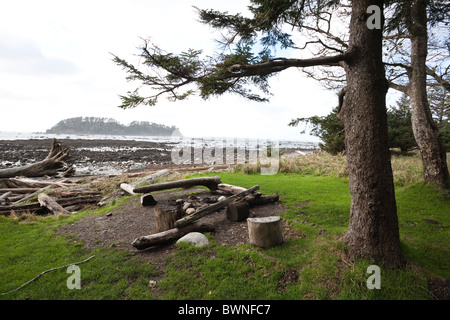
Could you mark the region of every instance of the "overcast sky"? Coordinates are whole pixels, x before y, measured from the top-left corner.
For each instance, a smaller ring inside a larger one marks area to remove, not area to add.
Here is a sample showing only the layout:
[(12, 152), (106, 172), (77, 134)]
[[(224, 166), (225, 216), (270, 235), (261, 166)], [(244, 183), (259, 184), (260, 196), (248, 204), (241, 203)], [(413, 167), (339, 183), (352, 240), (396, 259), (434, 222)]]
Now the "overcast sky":
[(135, 87), (125, 81), (125, 73), (112, 62), (110, 52), (131, 61), (138, 52), (136, 48), (142, 44), (141, 38), (151, 37), (152, 41), (163, 49), (177, 53), (191, 48), (202, 49), (207, 53), (216, 49), (215, 37), (219, 35), (207, 26), (198, 22), (194, 6), (201, 8), (212, 8), (236, 13), (245, 11), (249, 2), (241, 0), (214, 1), (200, 0), (174, 0), (158, 1), (142, 0), (112, 1), (95, 0), (85, 1), (16, 0), (3, 2), (0, 17), (0, 131), (43, 132), (62, 119), (81, 116), (112, 117), (124, 125), (134, 121), (146, 121), (177, 126), (183, 135), (193, 137), (227, 137), (244, 138), (301, 139), (300, 129), (286, 126), (292, 118), (328, 114), (338, 101), (334, 93), (321, 88), (319, 84), (303, 75), (300, 70), (293, 69), (282, 72), (271, 79), (271, 91), (274, 95), (269, 103), (254, 103), (232, 95), (226, 95), (206, 101), (196, 97), (190, 98), (186, 101), (173, 103), (162, 98), (155, 107), (142, 106), (135, 109), (123, 110), (117, 107), (120, 103), (119, 95)]

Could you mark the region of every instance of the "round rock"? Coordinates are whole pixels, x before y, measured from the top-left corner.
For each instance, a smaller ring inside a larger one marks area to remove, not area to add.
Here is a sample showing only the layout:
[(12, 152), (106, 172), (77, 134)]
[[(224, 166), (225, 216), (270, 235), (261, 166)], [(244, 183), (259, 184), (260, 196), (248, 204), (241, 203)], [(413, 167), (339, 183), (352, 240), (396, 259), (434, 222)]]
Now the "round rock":
[(191, 245), (195, 246), (200, 247), (208, 245), (209, 241), (207, 237), (203, 234), (199, 232), (192, 232), (187, 234), (178, 240), (177, 243), (181, 242), (185, 242), (190, 244)]

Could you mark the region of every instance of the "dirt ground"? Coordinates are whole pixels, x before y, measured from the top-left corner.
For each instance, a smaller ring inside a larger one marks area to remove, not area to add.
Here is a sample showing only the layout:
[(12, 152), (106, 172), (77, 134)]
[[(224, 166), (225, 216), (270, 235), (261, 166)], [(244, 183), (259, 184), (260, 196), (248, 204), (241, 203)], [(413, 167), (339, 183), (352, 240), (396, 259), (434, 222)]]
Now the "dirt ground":
[[(100, 247), (114, 247), (127, 250), (158, 267), (163, 269), (165, 265), (165, 257), (171, 253), (174, 248), (173, 243), (154, 247), (143, 250), (137, 250), (131, 244), (136, 238), (154, 233), (155, 229), (154, 206), (141, 206), (139, 197), (134, 197), (108, 214), (88, 216), (74, 223), (68, 225), (60, 229), (60, 234), (70, 235), (72, 241), (81, 241), (85, 247), (92, 249)], [(247, 221), (236, 222), (230, 221), (226, 216), (226, 207), (199, 220), (211, 223), (215, 226), (215, 231), (210, 233), (218, 244), (229, 246), (248, 243)], [(216, 199), (222, 194), (207, 191), (203, 188), (191, 188), (193, 189), (180, 190), (158, 193), (153, 195), (157, 202), (172, 199), (181, 199), (191, 202), (196, 201), (201, 203), (203, 198)], [(250, 208), (250, 217), (260, 217), (278, 215), (286, 210), (280, 202)], [(302, 235), (292, 231), (287, 224), (283, 222), (283, 234), (285, 241)]]

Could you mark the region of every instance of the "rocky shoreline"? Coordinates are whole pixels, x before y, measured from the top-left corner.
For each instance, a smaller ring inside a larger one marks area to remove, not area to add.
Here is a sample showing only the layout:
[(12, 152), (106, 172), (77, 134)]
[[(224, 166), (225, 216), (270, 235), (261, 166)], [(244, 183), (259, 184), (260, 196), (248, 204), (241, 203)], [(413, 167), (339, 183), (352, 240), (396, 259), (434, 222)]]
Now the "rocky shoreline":
[[(69, 148), (69, 157), (65, 160), (69, 164), (74, 164), (77, 174), (115, 174), (126, 171), (138, 169), (142, 169), (148, 166), (163, 167), (171, 164), (171, 151), (174, 146), (163, 143), (128, 140), (109, 140), (61, 139), (60, 141)], [(0, 168), (5, 168), (15, 166), (22, 166), (42, 160), (47, 156), (52, 144), (52, 139), (32, 139), (28, 140), (0, 140)]]
[[(63, 145), (69, 148), (69, 155), (66, 159), (66, 163), (74, 165), (76, 175), (113, 174), (120, 174), (124, 172), (130, 172), (144, 170), (159, 170), (165, 168), (174, 168), (200, 166), (210, 165), (197, 160), (187, 161), (187, 163), (175, 164), (172, 160), (172, 151), (177, 144), (173, 143), (132, 140), (96, 139), (59, 139)], [(4, 168), (27, 165), (44, 159), (48, 154), (52, 144), (53, 139), (46, 139), (10, 140), (0, 140), (0, 169)], [(311, 152), (311, 150), (292, 149), (288, 149), (283, 151), (285, 156), (295, 155), (295, 156)]]

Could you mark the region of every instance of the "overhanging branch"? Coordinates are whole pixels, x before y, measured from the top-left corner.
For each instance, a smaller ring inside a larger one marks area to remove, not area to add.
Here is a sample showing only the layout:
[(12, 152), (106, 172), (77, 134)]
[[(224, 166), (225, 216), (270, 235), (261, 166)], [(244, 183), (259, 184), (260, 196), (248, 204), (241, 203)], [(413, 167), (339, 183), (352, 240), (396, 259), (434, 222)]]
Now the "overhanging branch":
[(338, 54), (340, 55), (329, 56), (307, 59), (277, 58), (269, 60), (265, 62), (249, 65), (237, 64), (233, 65), (228, 68), (231, 77), (236, 77), (259, 76), (281, 71), (293, 67), (307, 67), (323, 65), (334, 66), (339, 65), (339, 62), (344, 61), (346, 57), (345, 54)]

